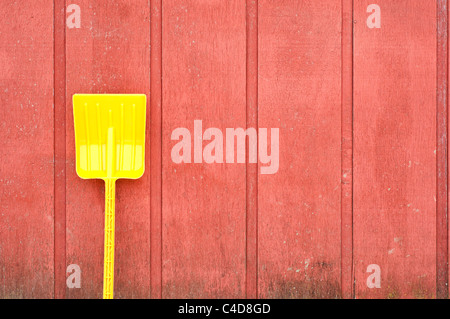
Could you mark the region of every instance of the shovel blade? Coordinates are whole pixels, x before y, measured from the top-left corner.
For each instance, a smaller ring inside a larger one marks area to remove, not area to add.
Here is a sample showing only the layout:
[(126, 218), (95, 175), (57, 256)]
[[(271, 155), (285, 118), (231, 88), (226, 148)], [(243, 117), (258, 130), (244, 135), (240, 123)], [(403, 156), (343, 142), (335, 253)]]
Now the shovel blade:
[(81, 178), (88, 179), (94, 178), (103, 179), (117, 179), (122, 178), (137, 179), (143, 175), (145, 167), (145, 159), (146, 95), (142, 94), (74, 94), (73, 104), (76, 152), (76, 171)]

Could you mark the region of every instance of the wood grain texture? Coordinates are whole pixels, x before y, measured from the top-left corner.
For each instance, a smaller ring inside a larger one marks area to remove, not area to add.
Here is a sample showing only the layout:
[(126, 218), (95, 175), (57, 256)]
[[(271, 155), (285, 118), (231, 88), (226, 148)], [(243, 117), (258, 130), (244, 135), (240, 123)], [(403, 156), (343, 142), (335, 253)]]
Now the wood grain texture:
[(353, 270), (353, 0), (343, 0), (342, 3), (342, 68), (341, 72), (342, 82), (341, 84), (342, 88), (341, 137), (342, 142), (341, 149), (341, 217), (341, 284), (342, 298), (348, 299), (353, 298), (353, 285), (354, 281)]
[[(431, 298), (436, 295), (436, 2), (424, 0), (416, 1), (394, 1), (380, 0), (376, 3), (381, 7), (381, 29), (369, 29), (366, 24), (368, 14), (366, 10), (371, 1), (355, 1), (354, 18), (354, 225), (355, 298)], [(367, 276), (366, 270), (369, 264), (378, 264), (381, 269), (381, 288), (369, 289), (366, 284)]]
[(0, 188), (0, 298), (53, 298), (54, 259), (53, 233), (54, 211), (53, 202), (53, 102), (53, 6), (51, 2), (39, 3), (35, 1), (0, 1), (0, 8)]
[(448, 231), (449, 233), (448, 222), (448, 104), (448, 76), (449, 72), (448, 55), (448, 17), (449, 13), (448, 0), (437, 0), (437, 89), (437, 151), (436, 155), (437, 159), (437, 192), (436, 196), (437, 200), (436, 229), (436, 254), (437, 266), (436, 282), (437, 288), (436, 297), (440, 299), (447, 299), (449, 295), (449, 267), (448, 262), (449, 258)]
[[(203, 0), (33, 1), (0, 1), (0, 298), (101, 298), (103, 277), (104, 181), (83, 180), (76, 176), (72, 104), (73, 93), (147, 93), (146, 173), (140, 180), (121, 180), (117, 182), (115, 298), (449, 298), (448, 160), (448, 0)], [(203, 130), (217, 126), (225, 135), (225, 128), (280, 128), (280, 167), (275, 175), (260, 175), (261, 164), (175, 164), (171, 157), (173, 129), (186, 126), (194, 137), (193, 120), (203, 120)], [(66, 288), (66, 266), (77, 263), (81, 268), (81, 289)], [(81, 29), (66, 28), (66, 7), (73, 3), (81, 7)], [(375, 3), (381, 7), (381, 29), (367, 28), (367, 5)], [(381, 288), (368, 289), (366, 268), (373, 263), (381, 266)]]
[(66, 11), (65, 0), (56, 0), (54, 3), (54, 65), (54, 211), (54, 256), (55, 280), (54, 284), (55, 288), (55, 298), (60, 299), (64, 299), (66, 290), (66, 206), (66, 67), (66, 52), (65, 41), (66, 19)]
[[(257, 288), (258, 280), (258, 268), (257, 264), (258, 250), (258, 175), (259, 175), (257, 163), (251, 163), (247, 162), (246, 167), (246, 298), (253, 299), (257, 298), (258, 292)], [(246, 36), (247, 40), (246, 59), (246, 124), (247, 128), (258, 128), (258, 2), (255, 0), (246, 0)], [(250, 147), (248, 138), (246, 141), (246, 154), (249, 154)]]
[(258, 284), (259, 296), (263, 298), (335, 298), (341, 296), (341, 119), (341, 1), (275, 1), (263, 0), (259, 2), (258, 15), (259, 48), (258, 55), (259, 70), (258, 79), (258, 128), (280, 128), (280, 170), (275, 175), (260, 175), (258, 182)]
[(162, 0), (150, 0), (151, 10), (151, 40), (150, 91), (150, 128), (147, 129), (150, 131), (150, 190), (151, 199), (150, 200), (151, 219), (150, 224), (151, 228), (150, 233), (151, 256), (150, 267), (151, 291), (151, 298), (161, 298), (162, 294), (162, 191), (162, 90)]
[[(127, 1), (101, 2), (90, 0), (77, 1), (82, 13), (81, 29), (68, 29), (66, 34), (67, 70), (67, 187), (67, 263), (80, 265), (82, 273), (82, 289), (67, 289), (67, 298), (102, 298), (103, 262), (104, 197), (104, 182), (100, 180), (82, 180), (76, 175), (72, 103), (71, 99), (74, 93), (148, 93), (150, 88), (150, 6), (148, 1)], [(146, 144), (146, 170), (144, 176), (137, 180), (118, 180), (116, 188), (115, 298), (148, 298), (150, 294), (150, 173), (149, 165), (150, 137), (147, 129)], [(147, 111), (147, 123), (150, 123), (150, 112)]]
[(163, 89), (162, 95), (163, 107), (163, 168), (162, 205), (163, 217), (162, 298), (245, 297), (245, 278), (246, 252), (245, 247), (246, 223), (246, 177), (245, 164), (173, 164), (170, 151), (177, 141), (170, 141), (172, 131), (179, 127), (187, 127), (193, 133), (194, 119), (203, 120), (203, 130), (209, 127), (220, 128), (224, 133), (226, 128), (246, 127), (246, 121), (246, 20), (245, 1), (199, 0), (181, 1), (170, 0), (163, 1), (162, 38), (163, 57), (162, 61)]

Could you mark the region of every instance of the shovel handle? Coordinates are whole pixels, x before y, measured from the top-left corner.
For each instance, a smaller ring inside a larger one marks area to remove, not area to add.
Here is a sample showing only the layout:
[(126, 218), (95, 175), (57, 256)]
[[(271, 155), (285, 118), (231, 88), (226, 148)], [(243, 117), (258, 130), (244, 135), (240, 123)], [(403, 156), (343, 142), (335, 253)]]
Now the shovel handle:
[(114, 277), (114, 243), (115, 221), (115, 179), (105, 179), (105, 227), (104, 250), (104, 267), (103, 290), (103, 299), (113, 299)]

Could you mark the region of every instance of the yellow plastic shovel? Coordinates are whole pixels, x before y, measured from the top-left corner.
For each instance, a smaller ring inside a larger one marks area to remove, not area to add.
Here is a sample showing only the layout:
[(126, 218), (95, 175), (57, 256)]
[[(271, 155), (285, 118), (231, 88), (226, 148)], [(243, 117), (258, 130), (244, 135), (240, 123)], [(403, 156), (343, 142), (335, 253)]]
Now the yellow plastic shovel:
[(115, 188), (115, 181), (120, 178), (137, 179), (143, 175), (145, 164), (144, 158), (145, 150), (146, 106), (146, 96), (142, 94), (75, 94), (73, 98), (73, 104), (76, 148), (76, 171), (80, 178), (87, 179), (103, 179), (105, 183), (105, 222), (104, 257), (103, 299), (113, 299), (114, 267)]

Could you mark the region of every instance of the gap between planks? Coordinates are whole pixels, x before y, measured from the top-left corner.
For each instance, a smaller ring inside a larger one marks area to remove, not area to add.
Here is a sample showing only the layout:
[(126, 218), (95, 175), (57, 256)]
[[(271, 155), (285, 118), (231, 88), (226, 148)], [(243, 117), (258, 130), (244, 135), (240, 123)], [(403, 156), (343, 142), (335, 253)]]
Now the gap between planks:
[(448, 219), (447, 215), (448, 207), (448, 167), (447, 158), (448, 140), (447, 136), (448, 126), (448, 110), (447, 106), (448, 82), (448, 0), (437, 0), (437, 7), (437, 77), (436, 81), (437, 121), (437, 126), (436, 167), (436, 179), (437, 183), (436, 202), (436, 298), (441, 299), (447, 299), (449, 295), (448, 288), (449, 275), (448, 266)]
[(353, 235), (353, 131), (353, 0), (342, 0), (342, 36), (341, 41), (342, 59), (341, 72), (342, 79), (341, 88), (342, 90), (341, 95), (342, 99), (341, 108), (341, 182), (341, 298), (348, 299), (354, 298)]
[(162, 0), (150, 0), (150, 56), (150, 143), (150, 170), (151, 174), (150, 179), (150, 276), (151, 298), (156, 299), (162, 298)]
[(65, 45), (66, 35), (65, 31), (66, 25), (66, 9), (64, 0), (55, 0), (54, 3), (54, 86), (54, 272), (54, 297), (58, 299), (64, 299), (66, 296), (66, 183), (65, 185), (66, 177), (66, 60)]
[[(258, 296), (258, 164), (250, 164), (248, 160), (246, 162), (246, 298), (255, 300)], [(246, 5), (246, 127), (258, 129), (258, 0), (247, 0)], [(249, 142), (246, 138), (246, 157), (249, 153)]]

